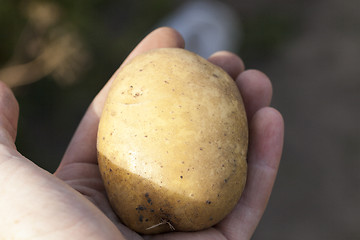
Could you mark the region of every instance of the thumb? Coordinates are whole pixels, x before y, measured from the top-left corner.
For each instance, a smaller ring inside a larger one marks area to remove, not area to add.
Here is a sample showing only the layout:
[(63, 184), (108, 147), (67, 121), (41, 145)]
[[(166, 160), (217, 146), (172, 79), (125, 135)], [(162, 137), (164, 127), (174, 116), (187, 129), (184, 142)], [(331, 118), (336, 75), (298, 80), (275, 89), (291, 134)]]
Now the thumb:
[(0, 143), (8, 147), (15, 148), (15, 141), (17, 132), (17, 128), (19, 112), (19, 106), (17, 101), (14, 95), (8, 86), (4, 83), (0, 81)]

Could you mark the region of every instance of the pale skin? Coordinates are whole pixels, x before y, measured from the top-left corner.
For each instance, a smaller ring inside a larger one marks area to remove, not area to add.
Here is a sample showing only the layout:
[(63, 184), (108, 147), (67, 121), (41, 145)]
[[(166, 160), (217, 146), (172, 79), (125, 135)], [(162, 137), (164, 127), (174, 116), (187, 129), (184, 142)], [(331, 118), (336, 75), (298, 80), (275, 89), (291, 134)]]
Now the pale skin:
[[(97, 165), (96, 152), (96, 141), (97, 127), (105, 100), (115, 74), (93, 100), (78, 127), (56, 172), (51, 174), (35, 165), (16, 150), (15, 142), (19, 109), (16, 99), (10, 89), (0, 81), (0, 220), (0, 239), (196, 239), (250, 239), (254, 232), (263, 214), (269, 199), (276, 176), (282, 152), (284, 127), (283, 119), (280, 113), (273, 108), (269, 107), (272, 95), (272, 87), (269, 77), (257, 70), (245, 70), (242, 60), (233, 53), (222, 51), (216, 53), (209, 58), (210, 61), (226, 70), (236, 83), (243, 97), (249, 123), (250, 139), (248, 157), (248, 178), (244, 192), (236, 207), (223, 221), (211, 228), (202, 231), (185, 233), (177, 232), (148, 236), (142, 236), (135, 233), (122, 224), (112, 210), (107, 199)], [(171, 28), (161, 28), (154, 31), (141, 41), (124, 62), (145, 51), (156, 48), (165, 47), (184, 47), (184, 42), (181, 36)]]

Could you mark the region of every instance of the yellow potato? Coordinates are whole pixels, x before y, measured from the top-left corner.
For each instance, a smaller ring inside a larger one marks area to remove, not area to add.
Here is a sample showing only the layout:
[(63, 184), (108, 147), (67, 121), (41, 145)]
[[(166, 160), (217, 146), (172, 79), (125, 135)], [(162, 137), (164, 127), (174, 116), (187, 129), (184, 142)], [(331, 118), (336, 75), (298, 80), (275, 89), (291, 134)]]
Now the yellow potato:
[(182, 49), (166, 48), (150, 51), (135, 58), (120, 70), (113, 83), (103, 110), (99, 125), (97, 144), (99, 167), (111, 205), (123, 223), (132, 229), (143, 234), (151, 234), (172, 231), (196, 231), (210, 227), (222, 220), (234, 207), (240, 198), (246, 181), (247, 169), (246, 157), (247, 153), (248, 135), (246, 115), (240, 94), (233, 79), (223, 70), (195, 54)]

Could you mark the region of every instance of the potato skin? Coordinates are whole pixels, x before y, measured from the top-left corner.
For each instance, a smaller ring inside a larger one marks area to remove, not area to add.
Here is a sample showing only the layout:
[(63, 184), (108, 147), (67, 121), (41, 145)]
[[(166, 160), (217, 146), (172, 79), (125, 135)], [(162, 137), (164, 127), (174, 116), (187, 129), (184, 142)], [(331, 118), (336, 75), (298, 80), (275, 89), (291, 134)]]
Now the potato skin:
[(248, 132), (246, 115), (241, 96), (233, 79), (223, 70), (197, 55), (186, 50), (173, 48), (155, 49), (136, 57), (119, 71), (108, 95), (99, 124), (97, 146), (99, 167), (111, 205), (123, 223), (138, 233), (151, 234), (172, 231), (195, 231), (211, 227), (220, 221), (234, 208), (240, 197), (246, 182), (247, 168), (246, 160), (248, 140)]

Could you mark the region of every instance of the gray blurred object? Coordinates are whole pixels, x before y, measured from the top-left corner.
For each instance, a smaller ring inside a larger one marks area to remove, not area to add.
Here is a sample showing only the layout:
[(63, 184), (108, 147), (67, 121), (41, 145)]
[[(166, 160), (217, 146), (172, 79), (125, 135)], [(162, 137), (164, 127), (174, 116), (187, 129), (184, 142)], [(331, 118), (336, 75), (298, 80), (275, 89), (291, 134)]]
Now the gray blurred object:
[(240, 21), (235, 11), (228, 5), (219, 1), (209, 0), (199, 0), (195, 1), (189, 1), (182, 5), (160, 23), (161, 26), (168, 26), (175, 29), (181, 33), (185, 40), (186, 49), (194, 52), (206, 58), (216, 51), (222, 50), (226, 50), (234, 52), (238, 51), (240, 43), (241, 30)]

